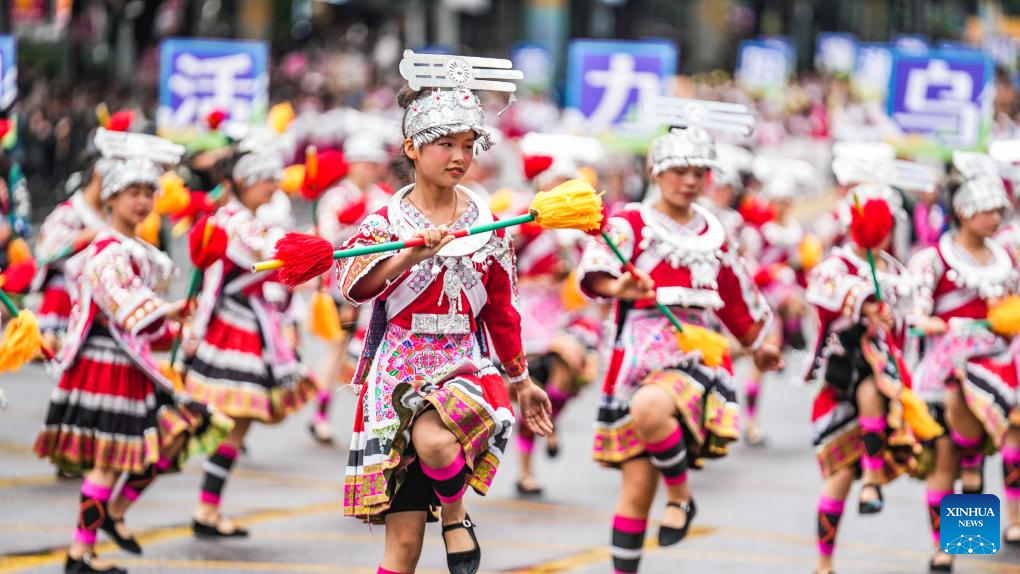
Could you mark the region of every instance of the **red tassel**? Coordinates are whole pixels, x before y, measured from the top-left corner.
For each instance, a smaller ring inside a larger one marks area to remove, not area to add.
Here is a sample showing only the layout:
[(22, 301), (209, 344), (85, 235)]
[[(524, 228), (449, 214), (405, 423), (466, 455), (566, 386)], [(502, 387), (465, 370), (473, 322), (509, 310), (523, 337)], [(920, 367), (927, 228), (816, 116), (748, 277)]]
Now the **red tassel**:
[(198, 218), (216, 211), (216, 203), (209, 197), (207, 193), (198, 191), (190, 191), (189, 205), (179, 213), (170, 214), (170, 218), (175, 222), (186, 217)]
[(317, 153), (317, 164), (313, 174), (306, 173), (306, 178), (301, 191), (303, 197), (310, 201), (317, 199), (321, 193), (345, 177), (349, 171), (349, 167), (342, 153), (334, 150), (328, 150)]
[(12, 126), (12, 122), (7, 119), (0, 119), (0, 139), (4, 138), (10, 130)]
[(110, 116), (109, 123), (107, 127), (110, 131), (125, 132), (129, 130), (134, 120), (134, 111), (129, 109), (120, 111)]
[(339, 212), (337, 215), (338, 220), (341, 224), (350, 225), (358, 223), (367, 212), (367, 201), (363, 198), (360, 199)]
[(218, 129), (218, 128), (227, 117), (227, 113), (221, 109), (213, 109), (206, 117), (206, 122), (210, 129), (214, 131)]
[(553, 162), (553, 157), (542, 155), (524, 156), (524, 170), (526, 179), (531, 180), (549, 168)]
[(283, 262), (283, 266), (279, 271), (280, 276), (284, 283), (291, 287), (297, 286), (328, 272), (332, 266), (333, 260), (332, 256), (333, 252), (332, 243), (318, 236), (291, 232), (277, 242), (275, 257)]
[(740, 214), (748, 224), (755, 226), (761, 226), (775, 218), (774, 210), (768, 204), (757, 199), (748, 197), (741, 205), (739, 209)]
[(31, 286), (32, 280), (36, 272), (36, 265), (34, 259), (29, 259), (25, 261), (8, 267), (0, 273), (0, 288), (9, 293), (21, 294), (27, 292)]
[(225, 231), (217, 226), (213, 226), (207, 244), (205, 240), (205, 231), (208, 219), (207, 215), (194, 226), (189, 234), (189, 246), (191, 261), (198, 269), (205, 269), (224, 257), (228, 242), (228, 237)]
[(855, 243), (862, 248), (869, 249), (877, 248), (891, 232), (894, 222), (894, 218), (888, 205), (885, 201), (873, 198), (865, 202), (863, 206), (855, 207), (852, 211), (851, 233)]

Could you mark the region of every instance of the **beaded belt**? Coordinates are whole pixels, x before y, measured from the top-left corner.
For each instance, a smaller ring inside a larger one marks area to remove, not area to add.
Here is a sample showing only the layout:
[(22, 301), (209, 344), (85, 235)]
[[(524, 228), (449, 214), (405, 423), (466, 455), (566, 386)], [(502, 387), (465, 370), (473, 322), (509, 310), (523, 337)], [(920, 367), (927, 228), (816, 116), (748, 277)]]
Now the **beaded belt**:
[(470, 327), (470, 321), (468, 315), (464, 314), (448, 314), (450, 313), (438, 314), (416, 313), (412, 315), (411, 328), (412, 332), (420, 334), (467, 334), (471, 332)]

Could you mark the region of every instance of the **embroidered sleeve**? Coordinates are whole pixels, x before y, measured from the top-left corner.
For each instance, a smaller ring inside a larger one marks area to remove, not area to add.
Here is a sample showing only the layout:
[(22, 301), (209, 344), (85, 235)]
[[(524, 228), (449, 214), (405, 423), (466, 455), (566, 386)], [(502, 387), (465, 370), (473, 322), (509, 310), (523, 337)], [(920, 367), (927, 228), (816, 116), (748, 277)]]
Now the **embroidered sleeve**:
[(504, 235), (499, 243), (502, 247), (490, 255), (497, 263), (490, 266), (486, 278), (487, 302), (479, 314), (479, 319), (489, 333), (495, 351), (510, 382), (515, 383), (522, 382), (530, 377), (523, 347), (515, 254), (510, 238)]
[[(373, 254), (339, 260), (337, 264), (337, 280), (340, 292), (345, 300), (355, 305), (360, 305), (379, 297), (380, 292), (365, 300), (357, 300), (351, 297), (351, 291), (356, 284), (379, 263), (397, 253), (392, 251), (384, 253)], [(373, 245), (398, 240), (391, 231), (389, 223), (384, 213), (380, 212), (367, 216), (358, 229), (358, 233), (344, 244), (343, 248), (349, 248)]]
[(924, 320), (932, 315), (934, 308), (934, 293), (939, 279), (944, 271), (941, 259), (936, 248), (930, 247), (920, 251), (913, 256), (908, 263), (908, 273), (916, 281), (912, 309), (910, 313), (912, 321)]
[(135, 265), (118, 243), (111, 243), (97, 253), (89, 260), (86, 270), (86, 278), (91, 284), (94, 301), (113, 323), (119, 326), (132, 336), (141, 336), (149, 340), (162, 338), (169, 327), (164, 318), (171, 308), (146, 285), (136, 271)]
[(74, 243), (81, 228), (77, 219), (72, 209), (65, 204), (56, 208), (45, 220), (40, 228), (38, 239), (35, 246), (36, 256), (41, 260), (54, 259), (63, 250)]
[(285, 235), (284, 229), (269, 224), (259, 219), (253, 214), (247, 211), (240, 211), (229, 216), (223, 224), (229, 239), (227, 255), (238, 266), (245, 269), (251, 266), (254, 262), (273, 258), (277, 241)]
[[(601, 238), (589, 238), (576, 273), (581, 286), (581, 292), (588, 298), (598, 300), (599, 297), (585, 289), (584, 282), (588, 275), (596, 273), (605, 273), (615, 277), (622, 275), (622, 269), (618, 259), (612, 251)], [(627, 220), (619, 217), (614, 217), (609, 219), (605, 230), (624, 255), (629, 259), (633, 257), (635, 242), (635, 234), (632, 226)]]
[(873, 285), (848, 269), (844, 261), (837, 257), (832, 257), (819, 264), (809, 275), (806, 296), (807, 301), (821, 310), (846, 316), (855, 323), (860, 320), (861, 307), (868, 298), (874, 295)]
[(723, 307), (717, 310), (716, 314), (734, 336), (747, 348), (757, 348), (764, 339), (772, 320), (772, 312), (766, 302), (764, 297), (749, 275), (741, 258), (727, 248), (722, 254), (720, 267), (717, 278), (719, 294), (724, 303)]

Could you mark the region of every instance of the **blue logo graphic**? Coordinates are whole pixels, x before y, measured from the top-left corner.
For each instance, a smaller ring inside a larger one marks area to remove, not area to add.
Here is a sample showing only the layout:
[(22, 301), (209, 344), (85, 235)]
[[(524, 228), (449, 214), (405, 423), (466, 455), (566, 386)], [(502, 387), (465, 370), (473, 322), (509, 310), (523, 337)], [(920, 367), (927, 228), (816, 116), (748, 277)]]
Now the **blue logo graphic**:
[(1000, 503), (997, 496), (989, 494), (966, 495), (962, 494), (946, 495), (941, 501), (940, 544), (943, 551), (948, 554), (985, 555), (998, 553), (1000, 546)]

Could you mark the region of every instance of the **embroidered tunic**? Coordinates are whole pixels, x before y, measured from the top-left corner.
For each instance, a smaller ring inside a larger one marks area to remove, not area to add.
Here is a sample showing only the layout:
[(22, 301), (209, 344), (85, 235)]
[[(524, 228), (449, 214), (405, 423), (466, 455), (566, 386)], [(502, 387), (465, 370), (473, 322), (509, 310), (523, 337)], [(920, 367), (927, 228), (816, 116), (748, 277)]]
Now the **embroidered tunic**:
[[(514, 253), (509, 237), (501, 230), (454, 240), (435, 257), (419, 263), (366, 300), (355, 299), (350, 292), (370, 270), (395, 252), (339, 260), (337, 276), (341, 293), (351, 304), (373, 304), (368, 335), (354, 380), (360, 391), (345, 487), (345, 514), (377, 522), (388, 509), (404, 476), (396, 471), (409, 447), (410, 428), (416, 416), (432, 406), (461, 443), (470, 472), (467, 482), (482, 495), (488, 490), (510, 438), (514, 417), (502, 377), (489, 356), (494, 350), (511, 382), (529, 377), (522, 342)], [(369, 245), (411, 238), (416, 231), (432, 226), (425, 216), (404, 199), (413, 186), (397, 191), (386, 207), (367, 217), (346, 247)], [(471, 203), (451, 228), (455, 230), (494, 221), (488, 208), (470, 189), (457, 188)]]
[[(727, 443), (738, 438), (738, 407), (729, 364), (713, 368), (702, 364), (700, 352), (684, 353), (677, 344), (673, 328), (651, 300), (633, 302), (615, 301), (611, 320), (603, 339), (603, 369), (605, 380), (596, 428), (595, 460), (616, 465), (641, 454), (645, 445), (635, 437), (628, 404), (636, 390), (643, 384), (660, 384), (674, 395), (685, 426), (685, 437), (697, 467), (702, 457), (725, 456)], [(744, 346), (757, 346), (764, 338), (773, 315), (732, 246), (728, 245), (724, 226), (704, 208), (694, 204), (695, 217), (684, 226), (648, 205), (632, 204), (609, 220), (607, 230), (623, 253), (655, 282), (658, 300), (671, 307), (683, 322), (710, 328), (718, 318)], [(577, 274), (583, 288), (585, 278), (594, 273), (606, 273), (617, 278), (623, 272), (616, 258), (602, 242), (591, 241), (585, 252)]]

